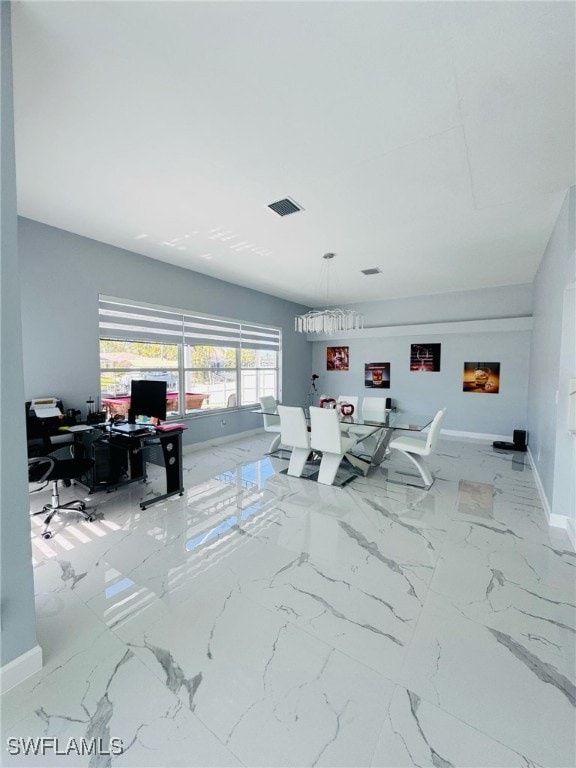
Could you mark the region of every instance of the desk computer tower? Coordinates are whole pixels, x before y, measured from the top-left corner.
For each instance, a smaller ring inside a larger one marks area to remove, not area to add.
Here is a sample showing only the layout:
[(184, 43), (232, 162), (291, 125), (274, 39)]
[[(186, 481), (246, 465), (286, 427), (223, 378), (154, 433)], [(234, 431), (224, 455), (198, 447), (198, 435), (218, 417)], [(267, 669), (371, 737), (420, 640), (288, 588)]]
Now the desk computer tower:
[(119, 483), (122, 478), (126, 476), (128, 469), (128, 455), (125, 447), (117, 445), (106, 437), (94, 442), (85, 449), (86, 457), (94, 460), (94, 465), (87, 473), (80, 478), (79, 482), (86, 486), (91, 492), (103, 486), (113, 486)]

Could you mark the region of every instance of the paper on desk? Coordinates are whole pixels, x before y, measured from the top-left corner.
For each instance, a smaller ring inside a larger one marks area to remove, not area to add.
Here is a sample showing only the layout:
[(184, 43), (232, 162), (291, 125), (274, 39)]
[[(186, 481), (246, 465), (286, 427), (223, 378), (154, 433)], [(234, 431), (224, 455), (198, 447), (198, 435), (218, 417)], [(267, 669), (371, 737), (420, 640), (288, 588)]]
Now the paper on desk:
[(77, 432), (81, 431), (92, 430), (93, 428), (92, 426), (88, 425), (75, 425), (68, 427), (68, 431), (71, 432)]
[(48, 406), (36, 406), (33, 410), (38, 418), (45, 418), (62, 417), (62, 412), (58, 407)]

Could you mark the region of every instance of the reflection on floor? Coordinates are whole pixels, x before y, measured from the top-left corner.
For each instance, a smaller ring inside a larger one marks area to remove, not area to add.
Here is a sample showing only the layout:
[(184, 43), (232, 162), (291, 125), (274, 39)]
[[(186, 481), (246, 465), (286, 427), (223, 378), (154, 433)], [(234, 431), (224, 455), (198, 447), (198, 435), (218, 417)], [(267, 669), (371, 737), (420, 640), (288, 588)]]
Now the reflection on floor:
[[(264, 456), (269, 439), (263, 434), (185, 456), (185, 494), (140, 511), (138, 501), (161, 490), (161, 475), (109, 494), (99, 493), (89, 499), (99, 518), (92, 525), (70, 517), (55, 526), (56, 534), (49, 542), (40, 539), (41, 520), (32, 519), (39, 640), (45, 656), (44, 670), (2, 698), (3, 765), (78, 766), (483, 766), (571, 766), (575, 764), (575, 556), (563, 531), (548, 528), (526, 454), (495, 452), (489, 443), (444, 438), (431, 462), (438, 479), (428, 492), (391, 481), (392, 470), (409, 471), (395, 456), (370, 476), (338, 489), (281, 474), (287, 460)], [(98, 737), (100, 754), (63, 756), (43, 747), (44, 756), (6, 753), (7, 738), (55, 737), (60, 751)], [(122, 740), (123, 755), (105, 755), (110, 739)]]

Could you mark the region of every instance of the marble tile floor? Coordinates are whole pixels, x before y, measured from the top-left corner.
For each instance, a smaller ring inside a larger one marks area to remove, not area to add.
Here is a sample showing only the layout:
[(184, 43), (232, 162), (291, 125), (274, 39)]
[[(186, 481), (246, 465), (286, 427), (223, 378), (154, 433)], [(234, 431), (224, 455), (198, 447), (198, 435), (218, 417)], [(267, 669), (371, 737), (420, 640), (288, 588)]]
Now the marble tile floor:
[[(55, 525), (56, 535), (48, 542), (40, 538), (41, 521), (34, 517), (32, 538), (39, 639), (45, 659), (42, 671), (2, 697), (2, 766), (331, 766), (547, 767), (568, 768), (575, 765), (576, 679), (575, 670), (576, 556), (564, 531), (548, 527), (526, 454), (495, 451), (488, 442), (443, 438), (431, 461), (437, 480), (429, 491), (391, 481), (412, 470), (397, 454), (369, 476), (338, 489), (281, 474), (288, 462), (265, 456), (270, 437), (264, 433), (185, 455), (185, 494), (140, 511), (138, 501), (161, 490), (162, 474), (153, 470), (149, 481), (88, 499), (99, 519), (91, 524), (70, 516)], [(8, 754), (6, 739), (52, 737), (63, 756), (48, 748), (43, 755)], [(73, 747), (100, 738), (100, 754), (78, 755)], [(121, 755), (104, 754), (112, 738), (122, 740)], [(41, 493), (31, 497), (34, 510), (44, 503)], [(71, 487), (62, 496), (77, 496), (79, 488)]]

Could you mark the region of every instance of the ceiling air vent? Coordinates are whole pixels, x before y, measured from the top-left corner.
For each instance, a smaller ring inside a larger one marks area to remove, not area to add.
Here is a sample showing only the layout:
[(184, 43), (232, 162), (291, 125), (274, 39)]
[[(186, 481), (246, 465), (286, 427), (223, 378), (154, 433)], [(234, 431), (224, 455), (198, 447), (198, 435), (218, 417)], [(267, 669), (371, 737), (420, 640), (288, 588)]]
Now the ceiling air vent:
[(378, 274), (382, 272), (382, 270), (378, 268), (367, 268), (369, 269), (364, 269), (360, 271), (365, 275), (373, 275)]
[(303, 210), (302, 208), (289, 198), (285, 198), (278, 201), (268, 205), (269, 208), (281, 216), (285, 216)]

